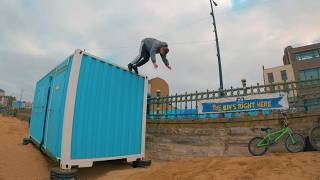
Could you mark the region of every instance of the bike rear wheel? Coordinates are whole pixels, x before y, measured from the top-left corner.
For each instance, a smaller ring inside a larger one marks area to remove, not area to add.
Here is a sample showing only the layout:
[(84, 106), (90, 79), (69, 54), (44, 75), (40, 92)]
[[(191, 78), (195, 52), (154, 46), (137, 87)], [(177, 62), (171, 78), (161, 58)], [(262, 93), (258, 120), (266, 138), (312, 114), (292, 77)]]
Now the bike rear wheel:
[(267, 146), (259, 147), (257, 146), (259, 142), (260, 142), (264, 139), (261, 137), (255, 137), (251, 139), (248, 144), (248, 149), (251, 155), (252, 154), (254, 156), (261, 156), (265, 154), (267, 152), (268, 148)]
[(320, 126), (315, 126), (317, 127), (312, 128), (309, 133), (309, 140), (310, 142), (313, 147), (314, 148), (319, 151), (320, 151)]
[(287, 137), (285, 141), (285, 146), (288, 151), (292, 153), (302, 152), (304, 150), (305, 146), (305, 140), (303, 136), (299, 134), (295, 133), (292, 133), (292, 136), (295, 141), (295, 144), (290, 137), (290, 136)]

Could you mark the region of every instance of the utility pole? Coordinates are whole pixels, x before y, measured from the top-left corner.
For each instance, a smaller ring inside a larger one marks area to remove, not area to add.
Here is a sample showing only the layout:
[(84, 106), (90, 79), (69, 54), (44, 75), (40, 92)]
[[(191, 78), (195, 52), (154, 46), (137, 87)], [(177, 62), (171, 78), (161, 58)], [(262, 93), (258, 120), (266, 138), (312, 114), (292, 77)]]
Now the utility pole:
[(219, 75), (220, 85), (220, 89), (219, 89), (221, 93), (223, 90), (223, 79), (221, 63), (220, 49), (219, 44), (218, 36), (217, 31), (215, 18), (213, 8), (213, 3), (214, 5), (214, 6), (218, 6), (216, 2), (213, 0), (209, 0), (210, 2), (211, 7), (211, 11), (210, 15), (212, 16), (213, 22), (214, 31), (215, 35), (215, 39), (217, 51), (218, 64), (219, 68)]

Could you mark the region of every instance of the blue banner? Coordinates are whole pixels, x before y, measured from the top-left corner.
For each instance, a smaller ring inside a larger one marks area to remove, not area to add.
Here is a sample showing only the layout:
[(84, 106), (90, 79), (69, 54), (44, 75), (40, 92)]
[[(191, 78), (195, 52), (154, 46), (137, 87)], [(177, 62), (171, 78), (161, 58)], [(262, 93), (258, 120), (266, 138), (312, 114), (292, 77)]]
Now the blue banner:
[(200, 108), (199, 109), (199, 113), (210, 113), (233, 112), (246, 111), (259, 110), (282, 109), (288, 109), (288, 103), (286, 94), (280, 93), (282, 94), (276, 93), (272, 94), (270, 94), (254, 95), (242, 97), (228, 98), (216, 99), (216, 100), (201, 102)]

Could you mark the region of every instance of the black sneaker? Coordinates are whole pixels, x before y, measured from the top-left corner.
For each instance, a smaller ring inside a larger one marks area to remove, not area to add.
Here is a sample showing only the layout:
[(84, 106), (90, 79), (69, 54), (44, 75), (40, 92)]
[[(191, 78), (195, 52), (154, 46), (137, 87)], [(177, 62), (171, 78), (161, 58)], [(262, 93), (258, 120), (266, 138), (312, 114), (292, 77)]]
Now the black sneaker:
[(132, 67), (136, 74), (138, 74), (138, 69), (136, 65), (132, 65)]
[(131, 73), (132, 71), (133, 65), (130, 63), (128, 65), (128, 69)]

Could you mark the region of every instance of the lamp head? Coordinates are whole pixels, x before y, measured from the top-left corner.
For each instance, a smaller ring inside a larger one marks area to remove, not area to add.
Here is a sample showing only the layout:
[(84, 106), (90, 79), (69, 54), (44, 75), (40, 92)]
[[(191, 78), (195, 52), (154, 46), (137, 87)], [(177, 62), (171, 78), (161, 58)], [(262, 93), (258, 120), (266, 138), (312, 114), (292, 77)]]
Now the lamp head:
[(218, 6), (218, 4), (213, 0), (211, 0), (215, 6)]

